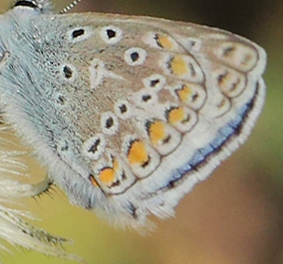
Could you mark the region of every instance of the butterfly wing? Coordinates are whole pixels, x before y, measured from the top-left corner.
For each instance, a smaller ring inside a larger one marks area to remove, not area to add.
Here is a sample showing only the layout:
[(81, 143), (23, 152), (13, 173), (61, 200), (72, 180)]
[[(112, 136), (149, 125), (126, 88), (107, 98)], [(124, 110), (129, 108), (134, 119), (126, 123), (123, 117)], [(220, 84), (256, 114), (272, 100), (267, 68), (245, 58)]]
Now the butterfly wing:
[[(32, 124), (44, 142), (44, 147), (32, 139), (40, 137), (22, 128), (24, 136), (36, 147), (39, 156), (49, 168), (51, 178), (65, 190), (73, 203), (102, 212), (122, 224), (143, 225), (148, 214), (164, 217), (172, 215), (179, 200), (199, 182), (203, 180), (247, 138), (261, 110), (264, 101), (265, 87), (262, 77), (266, 62), (266, 55), (262, 48), (243, 38), (222, 30), (191, 24), (150, 18), (86, 13), (87, 14), (48, 15), (37, 18), (31, 24), (31, 34), (35, 40), (32, 48), (41, 64), (37, 74), (28, 77), (41, 92), (35, 93), (29, 90), (29, 101), (41, 101), (42, 105), (30, 104), (41, 109), (32, 114), (26, 103), (24, 111), (32, 115)], [(26, 68), (33, 64), (29, 61)], [(45, 86), (40, 85), (44, 80)]]

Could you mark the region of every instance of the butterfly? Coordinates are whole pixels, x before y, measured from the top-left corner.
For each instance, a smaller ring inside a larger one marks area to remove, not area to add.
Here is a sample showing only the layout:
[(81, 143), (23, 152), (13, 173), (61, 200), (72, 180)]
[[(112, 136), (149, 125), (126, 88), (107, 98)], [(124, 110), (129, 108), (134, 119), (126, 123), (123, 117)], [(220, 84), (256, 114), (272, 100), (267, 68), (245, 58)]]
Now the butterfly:
[(206, 179), (221, 162), (228, 157), (247, 139), (263, 107), (265, 95), (265, 85), (262, 78), (266, 63), (266, 53), (262, 48), (247, 39), (219, 29), (187, 23), (156, 18), (94, 13), (56, 14), (49, 0), (17, 0), (10, 11), (0, 17), (0, 103), (3, 119), (27, 145), (32, 147), (33, 153), (48, 170), (48, 176), (44, 181), (33, 187), (33, 195), (42, 193), (54, 184), (64, 190), (71, 203), (95, 212), (115, 224), (137, 228), (148, 224), (148, 215), (164, 218), (174, 215), (174, 209), (182, 197), (193, 189), (196, 184)]

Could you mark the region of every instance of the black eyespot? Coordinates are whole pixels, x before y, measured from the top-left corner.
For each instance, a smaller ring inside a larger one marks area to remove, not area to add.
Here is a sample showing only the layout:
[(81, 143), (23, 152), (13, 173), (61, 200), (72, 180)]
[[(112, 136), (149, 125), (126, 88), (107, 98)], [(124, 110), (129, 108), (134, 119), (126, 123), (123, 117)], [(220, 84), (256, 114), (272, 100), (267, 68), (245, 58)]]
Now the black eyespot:
[(117, 37), (116, 36), (116, 31), (115, 31), (112, 29), (107, 29), (107, 32), (106, 32), (109, 39)]
[(110, 117), (106, 120), (105, 127), (109, 129), (110, 128), (114, 125), (114, 121), (112, 117)]
[(35, 9), (39, 7), (38, 6), (35, 1), (17, 1), (14, 6), (15, 7), (19, 6), (23, 6), (30, 7)]
[(101, 143), (101, 141), (98, 137), (94, 143), (93, 141), (93, 144), (89, 147), (88, 152), (92, 152), (93, 153), (97, 152), (98, 149)]
[(69, 79), (72, 77), (73, 73), (70, 67), (66, 66), (64, 66), (63, 71), (66, 78)]
[(111, 112), (106, 112), (101, 115), (100, 123), (102, 130), (102, 132), (107, 134), (108, 135), (113, 135), (117, 133), (119, 129), (119, 122), (116, 116)]
[(154, 79), (156, 80), (151, 80), (150, 83), (150, 87), (152, 87), (152, 88), (156, 86), (156, 85), (160, 83), (160, 80), (158, 79)]
[(132, 52), (130, 55), (132, 61), (135, 62), (140, 58), (138, 57), (140, 57), (138, 52)]
[(121, 114), (122, 114), (128, 111), (127, 106), (124, 104), (120, 105), (119, 107)]
[(143, 102), (147, 102), (151, 100), (152, 98), (152, 96), (148, 94), (146, 94), (142, 96), (142, 100)]
[(85, 34), (85, 30), (83, 29), (77, 29), (79, 30), (74, 30), (72, 33), (72, 37), (75, 38), (76, 38)]
[(145, 61), (147, 57), (147, 53), (144, 49), (137, 47), (132, 47), (125, 51), (124, 58), (126, 63), (131, 66), (137, 66), (142, 65)]

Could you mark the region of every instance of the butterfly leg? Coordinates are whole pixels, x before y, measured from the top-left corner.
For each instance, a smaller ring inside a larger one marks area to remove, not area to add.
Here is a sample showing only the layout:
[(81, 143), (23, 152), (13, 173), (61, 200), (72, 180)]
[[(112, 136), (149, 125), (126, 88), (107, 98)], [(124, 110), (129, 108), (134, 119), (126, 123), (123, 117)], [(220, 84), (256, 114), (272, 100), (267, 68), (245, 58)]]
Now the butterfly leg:
[(37, 183), (33, 184), (19, 184), (18, 182), (14, 182), (13, 188), (13, 192), (12, 192), (8, 195), (11, 197), (21, 198), (19, 197), (33, 197), (38, 196), (44, 193), (47, 193), (51, 187), (53, 183), (50, 179), (46, 176), (43, 180)]
[(32, 183), (31, 188), (32, 186), (30, 196), (39, 196), (44, 193), (48, 193), (53, 184), (52, 180), (50, 180), (46, 175), (45, 178), (41, 181), (35, 184), (33, 184)]

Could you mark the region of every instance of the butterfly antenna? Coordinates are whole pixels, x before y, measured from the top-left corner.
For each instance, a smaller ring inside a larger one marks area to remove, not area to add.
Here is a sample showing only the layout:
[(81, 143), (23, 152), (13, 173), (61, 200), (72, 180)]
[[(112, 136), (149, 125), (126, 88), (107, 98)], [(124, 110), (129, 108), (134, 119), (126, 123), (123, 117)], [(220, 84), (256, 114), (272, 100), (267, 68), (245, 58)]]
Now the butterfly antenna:
[(60, 11), (60, 14), (64, 14), (68, 12), (82, 1), (83, 0), (74, 0), (73, 2), (68, 5)]

